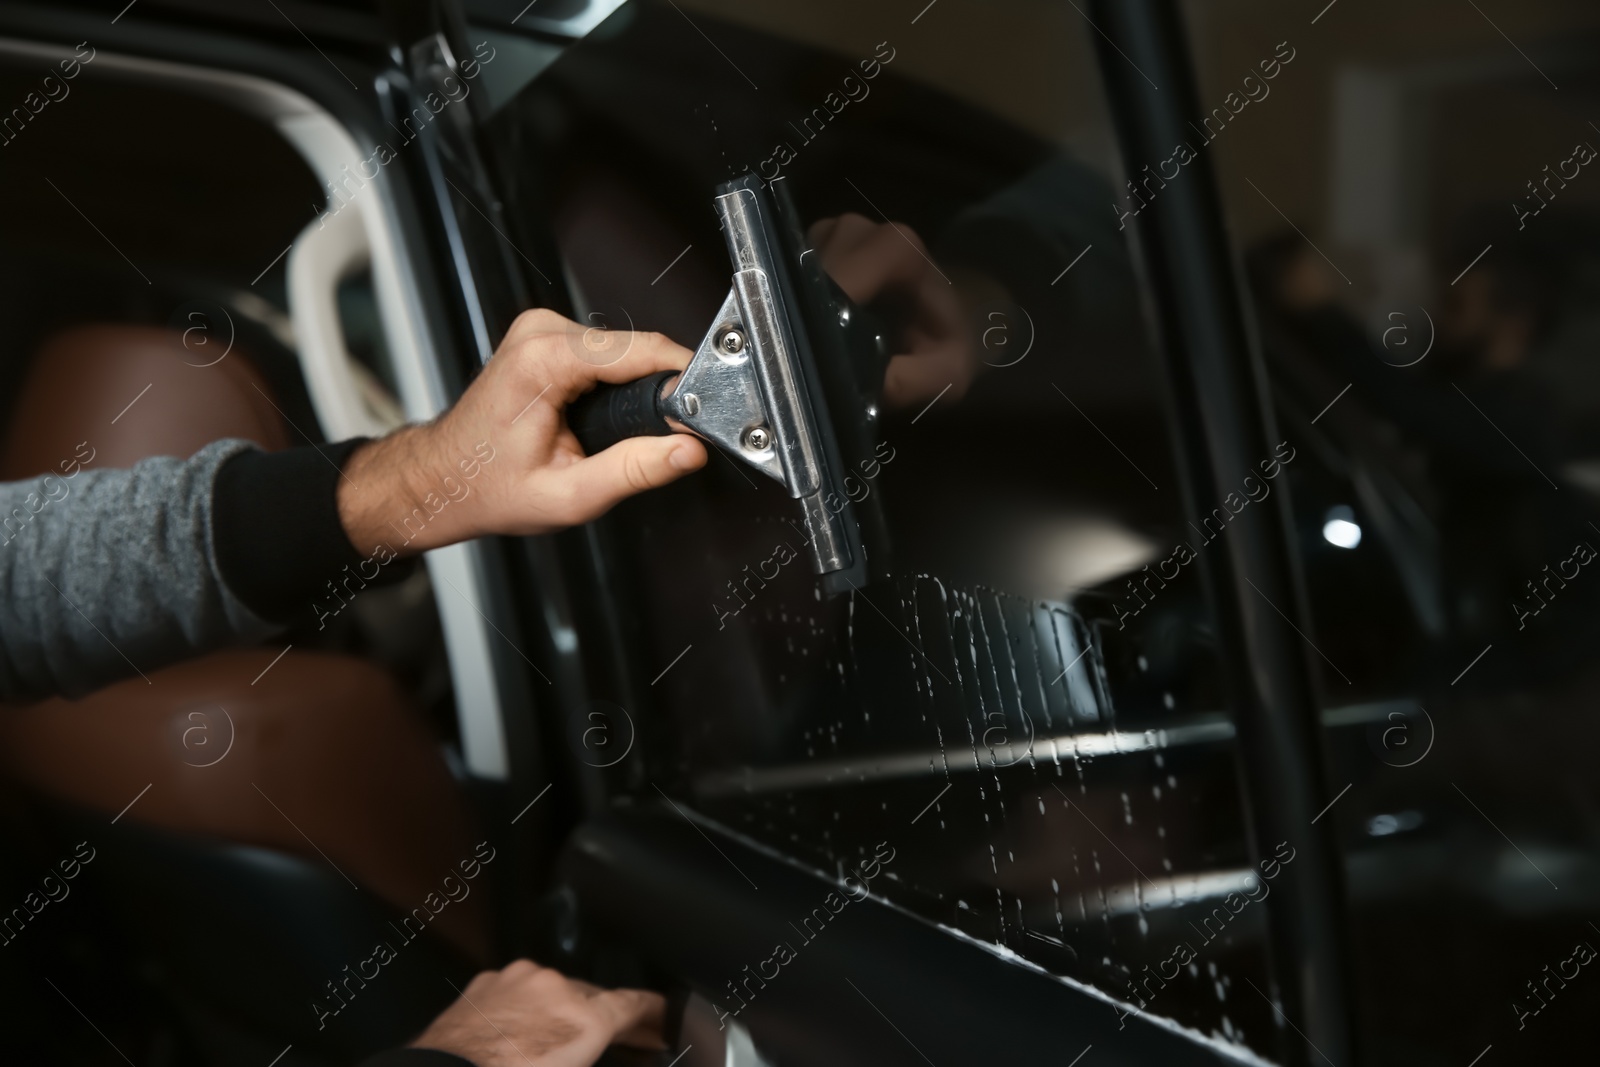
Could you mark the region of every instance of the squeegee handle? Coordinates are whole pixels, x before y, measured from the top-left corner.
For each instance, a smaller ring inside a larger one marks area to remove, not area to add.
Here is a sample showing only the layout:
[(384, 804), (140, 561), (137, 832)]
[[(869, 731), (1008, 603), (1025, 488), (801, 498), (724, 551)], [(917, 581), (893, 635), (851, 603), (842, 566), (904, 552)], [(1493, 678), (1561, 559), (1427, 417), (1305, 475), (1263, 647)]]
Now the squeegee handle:
[(587, 454), (592, 455), (626, 438), (642, 436), (663, 436), (674, 432), (667, 422), (661, 403), (665, 384), (680, 373), (668, 370), (621, 385), (600, 385), (571, 404), (566, 411), (568, 423)]

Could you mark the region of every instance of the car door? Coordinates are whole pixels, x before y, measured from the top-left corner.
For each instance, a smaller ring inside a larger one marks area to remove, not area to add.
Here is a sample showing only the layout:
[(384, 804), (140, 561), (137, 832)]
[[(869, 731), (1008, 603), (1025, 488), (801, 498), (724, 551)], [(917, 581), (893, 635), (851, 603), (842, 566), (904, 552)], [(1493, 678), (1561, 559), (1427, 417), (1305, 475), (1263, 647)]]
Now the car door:
[[(1191, 189), (1142, 171), (1154, 136), (1194, 109), (1181, 26), (1167, 5), (1084, 11), (943, 1), (920, 8), (627, 3), (575, 41), (500, 5), (468, 5), (468, 21), (516, 49), (517, 86), (477, 120), (485, 186), (509, 268), (591, 330), (656, 328), (693, 349), (712, 322), (731, 277), (710, 199), (718, 183), (750, 171), (789, 190), (805, 223), (854, 213), (925, 258), (923, 281), (958, 295), (972, 372), (873, 411), (874, 461), (847, 472), (868, 566), (846, 584), (813, 575), (792, 500), (726, 454), (686, 482), (633, 500), (591, 527), (528, 549), (524, 609), (562, 656), (541, 733), (571, 804), (568, 854), (533, 931), (553, 957), (602, 981), (660, 981), (694, 991), (773, 1063), (933, 1062), (1126, 1062), (1304, 1061), (1315, 1055), (1298, 1030), (1338, 1057), (1346, 1050), (1335, 873), (1314, 818), (1321, 799), (1307, 666), (1291, 622), (1299, 614), (1282, 526), (1282, 474), (1300, 455), (1263, 409), (1206, 161), (1190, 161)], [(880, 301), (893, 346), (909, 344), (903, 307)]]
[[(1337, 803), (1321, 822), (1335, 826), (1349, 884), (1351, 956), (1364, 1054), (1374, 1064), (1561, 1062), (1584, 1057), (1597, 988), (1582, 977), (1594, 943), (1593, 638), (1597, 591), (1586, 566), (1595, 542), (1593, 344), (1598, 187), (1586, 175), (1597, 137), (1585, 101), (1595, 80), (1596, 10), (1580, 4), (1411, 5), (1403, 14), (1343, 4), (1291, 14), (1267, 4), (1195, 12), (1202, 96), (1228, 116), (1212, 153), (1254, 291), (1278, 417), (1309, 460), (1293, 465), (1294, 527), (1309, 596), (1308, 636), (1324, 656), (1317, 687)], [(1293, 57), (1270, 82), (1259, 64)]]

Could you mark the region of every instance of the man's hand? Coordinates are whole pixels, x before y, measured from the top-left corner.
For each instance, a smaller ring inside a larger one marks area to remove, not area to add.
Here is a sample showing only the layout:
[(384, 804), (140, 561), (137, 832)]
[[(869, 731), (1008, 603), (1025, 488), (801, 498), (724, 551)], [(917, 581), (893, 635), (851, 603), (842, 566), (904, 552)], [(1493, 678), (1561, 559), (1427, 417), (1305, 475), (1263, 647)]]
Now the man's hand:
[(884, 380), (884, 403), (892, 409), (928, 403), (948, 389), (953, 400), (963, 396), (977, 373), (980, 354), (964, 319), (963, 303), (956, 287), (933, 261), (919, 237), (907, 226), (893, 223), (877, 224), (858, 214), (849, 214), (820, 220), (810, 227), (808, 239), (820, 255), (824, 269), (855, 303), (865, 305), (881, 300), (891, 303), (903, 316), (901, 338), (905, 350), (892, 356)]
[(705, 464), (705, 446), (693, 436), (646, 437), (626, 440), (587, 457), (563, 418), (566, 406), (600, 382), (621, 384), (661, 370), (684, 370), (693, 354), (659, 334), (587, 329), (547, 309), (519, 315), (492, 359), (454, 407), (430, 424), (408, 427), (358, 449), (347, 463), (336, 495), (341, 522), (355, 547), (366, 556), (386, 545), (401, 557), (488, 534), (524, 535), (544, 533), (591, 521), (630, 495), (664, 485)]
[(665, 1049), (662, 1030), (666, 1001), (656, 993), (631, 989), (603, 990), (522, 959), (499, 971), (486, 971), (475, 977), (458, 1000), (444, 1011), (411, 1046), (448, 1052), (472, 1061), (478, 1067), (590, 1067), (612, 1042), (646, 1050)]

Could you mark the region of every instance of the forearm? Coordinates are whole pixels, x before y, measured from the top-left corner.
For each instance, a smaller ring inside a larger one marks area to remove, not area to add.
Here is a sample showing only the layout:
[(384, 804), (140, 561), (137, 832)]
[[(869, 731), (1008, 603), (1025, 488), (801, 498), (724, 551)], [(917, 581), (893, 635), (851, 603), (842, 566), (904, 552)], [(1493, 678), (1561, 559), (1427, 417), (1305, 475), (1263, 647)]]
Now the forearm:
[(497, 453), (489, 441), (459, 442), (448, 440), (432, 423), (408, 426), (360, 448), (351, 455), (335, 491), (338, 520), (358, 553), (382, 565), (476, 536), (481, 532), (470, 524), (481, 502), (473, 498), (483, 482), (485, 463), (492, 464)]
[(72, 476), (52, 475), (0, 486), (0, 669), (0, 696), (14, 700), (57, 694), (78, 695), (232, 639), (264, 637), (273, 628), (222, 584), (212, 549), (212, 486), (221, 466), (248, 446), (243, 441), (215, 442), (187, 461), (165, 458), (146, 460), (130, 470), (76, 470)]
[(628, 496), (669, 482), (705, 464), (706, 451), (695, 438), (637, 438), (587, 458), (561, 416), (565, 405), (601, 380), (614, 384), (687, 365), (690, 352), (655, 334), (620, 334), (620, 354), (599, 367), (573, 355), (583, 328), (548, 311), (520, 316), (498, 354), (454, 408), (433, 423), (407, 427), (381, 439), (264, 453), (241, 441), (216, 442), (185, 461), (158, 456), (127, 470), (83, 470), (0, 486), (0, 701), (80, 694), (226, 644), (263, 639), (285, 623), (321, 619), (321, 608), (352, 576), (365, 585), (395, 580), (411, 569), (396, 559), (487, 534), (524, 535), (554, 531), (591, 520)]
[[(239, 440), (214, 443), (187, 460), (162, 457), (144, 460), (129, 470), (79, 470), (0, 486), (0, 699), (15, 700), (80, 694), (228, 644), (261, 640), (297, 619), (312, 622), (329, 585), (362, 560), (343, 531), (334, 498), (341, 465), (361, 441), (264, 453)], [(380, 581), (402, 575), (409, 567), (388, 567)]]

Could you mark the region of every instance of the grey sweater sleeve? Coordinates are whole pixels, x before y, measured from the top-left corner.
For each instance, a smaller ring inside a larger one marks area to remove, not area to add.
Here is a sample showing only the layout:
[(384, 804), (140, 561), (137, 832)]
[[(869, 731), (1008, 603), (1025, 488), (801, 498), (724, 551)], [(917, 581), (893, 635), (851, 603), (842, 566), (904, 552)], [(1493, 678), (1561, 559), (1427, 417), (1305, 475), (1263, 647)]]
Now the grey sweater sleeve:
[(0, 701), (83, 695), (113, 681), (138, 676), (226, 644), (259, 641), (288, 624), (322, 622), (318, 602), (331, 599), (334, 582), (359, 571), (361, 588), (402, 580), (416, 561), (363, 558), (343, 530), (336, 497), (343, 465), (364, 440), (263, 452), (240, 440), (217, 441), (186, 460), (152, 457), (127, 470), (86, 470), (74, 461), (63, 461), (60, 474), (0, 486)]
[(72, 475), (55, 475), (0, 485), (0, 699), (18, 700), (58, 693), (76, 697), (123, 677), (141, 676), (173, 661), (235, 641), (261, 640), (279, 627), (253, 612), (222, 580), (212, 536), (213, 485), (223, 464), (251, 447), (246, 441), (218, 441), (186, 460), (163, 457), (142, 460), (130, 470), (74, 470)]

